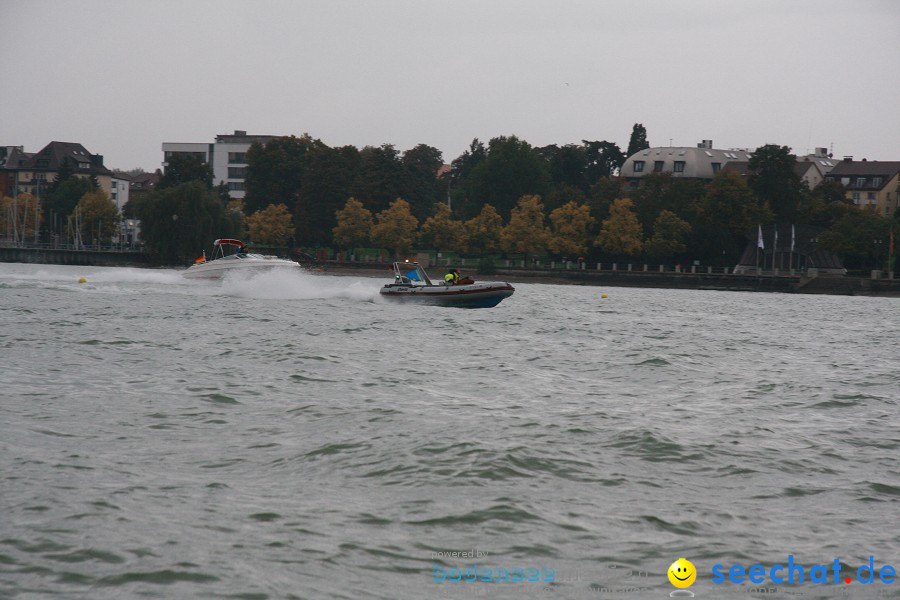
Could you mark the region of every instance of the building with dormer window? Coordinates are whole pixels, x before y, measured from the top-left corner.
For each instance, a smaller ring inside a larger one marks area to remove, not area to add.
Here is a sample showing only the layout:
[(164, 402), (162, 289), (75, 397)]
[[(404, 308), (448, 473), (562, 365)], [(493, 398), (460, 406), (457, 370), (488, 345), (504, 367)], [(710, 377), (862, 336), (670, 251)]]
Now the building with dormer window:
[(847, 156), (826, 175), (826, 180), (838, 182), (845, 188), (846, 198), (858, 206), (872, 210), (885, 217), (891, 217), (900, 206), (900, 161), (854, 161), (852, 156)]

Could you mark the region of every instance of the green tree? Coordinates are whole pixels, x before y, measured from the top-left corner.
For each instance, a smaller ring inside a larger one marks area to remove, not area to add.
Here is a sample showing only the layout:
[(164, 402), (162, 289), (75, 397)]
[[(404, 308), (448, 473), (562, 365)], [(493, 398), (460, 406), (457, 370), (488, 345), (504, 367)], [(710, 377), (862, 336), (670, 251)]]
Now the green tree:
[(793, 222), (797, 219), (802, 190), (802, 180), (795, 170), (796, 158), (787, 146), (766, 145), (756, 149), (752, 154), (748, 165), (749, 171), (748, 184), (760, 200), (767, 202), (774, 212), (776, 222)]
[(380, 147), (373, 147), (369, 146), (360, 151), (360, 163), (349, 194), (361, 201), (365, 207), (375, 212), (381, 212), (388, 208), (394, 199), (402, 197), (404, 170), (397, 151), (393, 145), (385, 144)]
[(262, 209), (271, 204), (283, 203), (291, 210), (295, 210), (305, 170), (305, 157), (307, 152), (322, 145), (320, 141), (305, 134), (299, 138), (295, 136), (285, 136), (272, 139), (264, 143), (254, 142), (247, 151), (247, 166), (245, 176), (245, 207), (248, 212), (252, 213)]
[(606, 252), (617, 255), (634, 256), (640, 254), (642, 247), (642, 228), (637, 217), (632, 211), (633, 201), (627, 198), (616, 200), (610, 208), (610, 215), (602, 224), (601, 231), (594, 244)]
[(463, 247), (465, 239), (465, 232), (463, 223), (452, 219), (450, 209), (445, 203), (440, 203), (435, 206), (435, 214), (427, 218), (423, 224), (420, 233), (420, 241), (423, 247), (430, 248), (440, 251), (448, 250), (452, 251), (459, 250)]
[(829, 230), (818, 237), (822, 247), (839, 255), (845, 262), (848, 267), (861, 269), (872, 268), (883, 268), (888, 251), (891, 221), (870, 210), (861, 210), (854, 207)]
[(226, 209), (214, 191), (199, 181), (191, 181), (174, 187), (156, 191), (146, 195), (135, 207), (141, 222), (141, 235), (149, 254), (162, 264), (183, 264), (191, 261), (205, 248), (211, 252), (213, 239), (227, 237), (236, 237), (241, 232), (230, 229), (232, 222), (226, 214)]
[(419, 220), (425, 219), (432, 207), (441, 202), (446, 202), (446, 182), (438, 177), (438, 172), (443, 165), (442, 153), (436, 148), (424, 144), (420, 144), (404, 152), (401, 159), (402, 171), (402, 197), (408, 199), (413, 213)]
[(559, 186), (563, 185), (576, 188), (586, 193), (588, 187), (585, 175), (587, 166), (587, 159), (584, 147), (572, 144), (561, 146), (553, 145), (543, 147), (535, 150), (546, 162), (549, 175), (554, 186)]
[(735, 171), (727, 169), (718, 172), (708, 186), (705, 195), (701, 200), (699, 206), (702, 219), (713, 229), (720, 229), (742, 239), (744, 232), (761, 224), (771, 222), (773, 215), (767, 204), (754, 195), (742, 176)]
[(213, 189), (213, 169), (204, 159), (194, 154), (182, 153), (171, 153), (167, 159), (164, 172), (156, 188), (163, 189), (175, 187), (183, 183), (194, 181), (201, 181), (207, 189)]
[(359, 151), (353, 146), (330, 148), (324, 145), (317, 145), (309, 149), (305, 156), (305, 170), (296, 205), (297, 238), (300, 244), (308, 246), (327, 246), (333, 243), (332, 232), (337, 224), (336, 213), (350, 196), (350, 191), (360, 160)]
[(610, 177), (619, 171), (627, 158), (616, 144), (608, 141), (591, 141), (583, 140), (586, 162), (585, 178), (589, 187), (602, 179)]
[(652, 257), (659, 259), (667, 259), (684, 252), (686, 248), (684, 240), (691, 230), (691, 225), (671, 211), (662, 210), (653, 225), (653, 236), (645, 242), (644, 251)]
[(246, 218), (247, 226), (253, 243), (281, 247), (285, 247), (294, 232), (294, 227), (290, 211), (284, 204), (272, 204), (260, 211), (254, 213)]
[(418, 221), (411, 212), (409, 204), (401, 198), (397, 198), (388, 208), (378, 213), (377, 218), (377, 223), (372, 227), (371, 240), (380, 247), (387, 248), (394, 252), (395, 257), (400, 258), (404, 255), (409, 253), (416, 238), (418, 225)]
[(528, 195), (520, 198), (516, 207), (512, 209), (509, 223), (503, 230), (501, 234), (501, 248), (508, 253), (516, 252), (531, 255), (542, 253), (546, 251), (549, 233), (545, 225), (544, 209), (539, 196), (533, 195)]
[(804, 189), (801, 198), (801, 202), (798, 212), (798, 222), (830, 228), (849, 212), (855, 208), (851, 201), (845, 197), (846, 190), (842, 184), (836, 181), (825, 180), (812, 190)]
[(478, 214), (484, 203), (476, 200), (472, 193), (472, 174), (478, 166), (486, 160), (487, 152), (482, 142), (475, 138), (470, 145), (469, 149), (456, 159), (452, 161), (448, 185), (454, 211), (464, 219), (473, 217)]
[(69, 216), (69, 227), (73, 234), (78, 234), (83, 245), (106, 244), (110, 243), (111, 238), (118, 233), (121, 217), (115, 204), (103, 191), (96, 191), (85, 194), (79, 201), (73, 214)]
[(347, 201), (343, 209), (336, 211), (336, 220), (337, 224), (333, 229), (334, 241), (341, 247), (350, 249), (368, 244), (374, 223), (372, 213), (364, 207), (362, 203), (351, 197)]
[(647, 140), (647, 134), (646, 129), (641, 123), (634, 123), (626, 153), (626, 158), (631, 156), (642, 150), (649, 148), (650, 144)]
[(594, 224), (594, 220), (587, 205), (570, 202), (550, 213), (551, 228), (551, 234), (548, 241), (548, 247), (552, 252), (562, 255), (579, 255), (585, 253), (589, 244), (591, 231)]
[(668, 210), (684, 218), (689, 218), (696, 212), (696, 205), (704, 195), (706, 185), (701, 181), (676, 177), (669, 173), (652, 173), (643, 178), (641, 188), (632, 191), (633, 209), (644, 229), (644, 237), (650, 237), (652, 233), (652, 225), (662, 210)]
[(502, 218), (494, 207), (486, 203), (479, 214), (466, 222), (464, 228), (466, 235), (465, 245), (468, 252), (483, 254), (499, 251), (500, 241), (503, 228)]
[(735, 170), (725, 169), (719, 171), (707, 186), (704, 194), (697, 203), (696, 214), (692, 219), (692, 230), (688, 238), (688, 251), (695, 256), (713, 264), (724, 265), (737, 263), (746, 244), (745, 232), (758, 226), (772, 221), (772, 213), (768, 206), (753, 194), (744, 178)]
[(489, 143), (486, 159), (474, 168), (470, 178), (470, 187), (471, 199), (479, 207), (486, 203), (492, 203), (504, 218), (508, 217), (520, 197), (528, 195), (545, 195), (549, 190), (551, 182), (546, 163), (530, 145), (514, 136), (504, 137), (493, 138)]

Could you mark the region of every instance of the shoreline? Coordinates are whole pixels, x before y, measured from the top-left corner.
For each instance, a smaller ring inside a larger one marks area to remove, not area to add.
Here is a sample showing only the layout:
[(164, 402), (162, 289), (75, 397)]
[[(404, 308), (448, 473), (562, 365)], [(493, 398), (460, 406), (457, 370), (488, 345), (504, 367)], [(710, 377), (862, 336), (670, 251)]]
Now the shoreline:
[[(552, 269), (498, 268), (492, 275), (479, 275), (474, 266), (464, 271), (478, 280), (500, 280), (512, 283), (529, 283), (563, 285), (587, 285), (594, 286), (763, 292), (860, 296), (900, 297), (900, 279), (876, 279), (831, 275), (822, 275), (812, 278), (795, 275), (741, 275), (718, 273), (709, 273), (588, 270), (584, 269)], [(133, 252), (0, 247), (0, 263), (49, 264), (85, 266), (156, 268), (143, 253)], [(389, 280), (392, 273), (391, 263), (355, 263), (324, 261), (310, 265), (303, 265), (306, 269), (341, 276), (360, 276)]]
[[(477, 280), (500, 280), (512, 283), (530, 283), (564, 285), (578, 285), (726, 291), (739, 291), (859, 296), (900, 297), (900, 279), (881, 279), (877, 280), (855, 277), (824, 275), (813, 278), (785, 275), (774, 276), (692, 273), (657, 273), (638, 271), (615, 271), (561, 270), (497, 269), (493, 275), (479, 275), (473, 271), (469, 274)], [(342, 263), (325, 263), (317, 266), (325, 273), (341, 276), (359, 276), (390, 279), (392, 271), (390, 265), (384, 264), (365, 265)]]

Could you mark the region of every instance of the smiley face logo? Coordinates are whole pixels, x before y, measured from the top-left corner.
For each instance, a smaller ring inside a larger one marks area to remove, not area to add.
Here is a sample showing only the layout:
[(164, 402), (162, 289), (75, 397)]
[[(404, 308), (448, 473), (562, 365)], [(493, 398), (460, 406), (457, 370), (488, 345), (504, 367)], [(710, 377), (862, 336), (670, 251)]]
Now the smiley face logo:
[(692, 585), (696, 579), (697, 571), (693, 564), (684, 558), (680, 558), (669, 567), (667, 574), (672, 585), (678, 588), (686, 588)]

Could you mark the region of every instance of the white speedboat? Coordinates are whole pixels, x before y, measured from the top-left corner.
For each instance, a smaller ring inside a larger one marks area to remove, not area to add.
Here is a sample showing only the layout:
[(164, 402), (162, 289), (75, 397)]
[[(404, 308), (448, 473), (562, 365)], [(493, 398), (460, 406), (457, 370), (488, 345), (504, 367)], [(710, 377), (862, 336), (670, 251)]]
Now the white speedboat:
[[(202, 279), (220, 279), (229, 273), (251, 274), (272, 269), (288, 269), (297, 270), (301, 268), (299, 264), (291, 260), (249, 252), (246, 246), (242, 241), (234, 239), (217, 239), (214, 243), (214, 257), (208, 261), (205, 256), (198, 258), (196, 262), (182, 273), (182, 277)], [(236, 252), (225, 255), (225, 246), (232, 246), (237, 248)]]
[(444, 306), (451, 306), (467, 308), (492, 308), (514, 293), (514, 287), (507, 282), (478, 282), (463, 280), (456, 284), (444, 282), (433, 283), (422, 267), (416, 262), (395, 262), (393, 266), (394, 270), (394, 281), (383, 286), (379, 293), (386, 299)]

